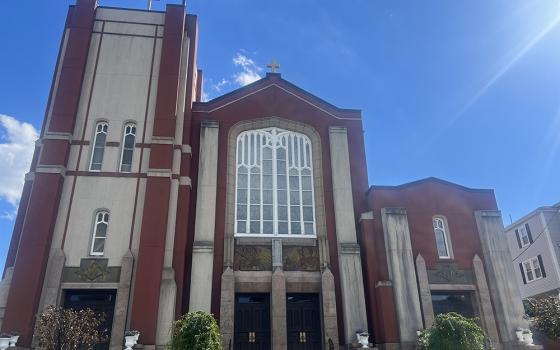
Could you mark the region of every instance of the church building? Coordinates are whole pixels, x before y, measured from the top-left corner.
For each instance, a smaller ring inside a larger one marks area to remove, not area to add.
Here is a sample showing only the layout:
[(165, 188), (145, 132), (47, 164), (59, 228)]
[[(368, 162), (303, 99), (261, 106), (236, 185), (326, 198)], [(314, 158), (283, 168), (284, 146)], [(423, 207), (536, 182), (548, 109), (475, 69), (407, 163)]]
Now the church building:
[(184, 5), (169, 5), (161, 12), (98, 6), (97, 0), (79, 0), (69, 8), (42, 129), (25, 182), (0, 289), (0, 329), (21, 333), (19, 347), (32, 348), (36, 317), (49, 305), (104, 311), (110, 338), (99, 348), (121, 350), (125, 330), (139, 330), (139, 346), (146, 350), (163, 349), (169, 340), (172, 322), (189, 311), (212, 312), (219, 324), (223, 349), (346, 349), (358, 347), (356, 333), (368, 332), (371, 345), (383, 349), (413, 349), (418, 331), (431, 325), (437, 314), (452, 311), (478, 318), (496, 349), (521, 349), (514, 332), (519, 327), (527, 327), (501, 220), (493, 191), (467, 188), (433, 178), (395, 187), (371, 186), (368, 181), (365, 146), (361, 110), (338, 108), (284, 79), (273, 64), (264, 78), (213, 100), (202, 102), (203, 74), (197, 67), (197, 17), (187, 13)]

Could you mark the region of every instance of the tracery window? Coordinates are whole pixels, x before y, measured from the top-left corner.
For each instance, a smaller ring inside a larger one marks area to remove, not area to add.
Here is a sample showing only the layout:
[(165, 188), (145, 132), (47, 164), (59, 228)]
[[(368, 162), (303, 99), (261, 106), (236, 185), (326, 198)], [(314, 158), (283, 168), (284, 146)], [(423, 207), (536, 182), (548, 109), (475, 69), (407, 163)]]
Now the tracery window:
[(104, 153), (107, 136), (108, 130), (108, 123), (104, 122), (99, 122), (96, 126), (94, 140), (93, 145), (93, 149), (90, 164), (90, 171), (100, 171), (102, 168), (102, 164)]
[(446, 220), (442, 217), (433, 217), (433, 225), (435, 233), (436, 243), (439, 257), (445, 259), (450, 259), (451, 257), (450, 247), (449, 240), (449, 236), (447, 230)]
[(316, 231), (313, 180), (312, 157), (312, 146), (308, 137), (302, 134), (277, 128), (268, 128), (242, 132), (237, 138), (236, 161), (235, 227), (234, 232), (238, 235), (315, 235)]
[(107, 232), (109, 220), (109, 213), (106, 211), (98, 211), (96, 214), (92, 240), (90, 254), (93, 255), (103, 255), (107, 236)]
[(122, 172), (130, 172), (132, 168), (133, 150), (134, 152), (135, 143), (136, 129), (136, 125), (132, 123), (127, 123), (125, 126), (123, 138), (123, 143), (121, 159), (120, 170)]

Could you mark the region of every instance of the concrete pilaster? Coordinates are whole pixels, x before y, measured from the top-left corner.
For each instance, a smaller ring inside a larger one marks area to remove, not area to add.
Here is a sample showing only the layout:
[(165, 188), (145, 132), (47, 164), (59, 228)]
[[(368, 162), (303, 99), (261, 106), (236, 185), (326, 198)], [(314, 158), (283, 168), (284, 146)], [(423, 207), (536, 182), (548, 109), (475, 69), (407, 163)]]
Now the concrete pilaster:
[(475, 255), (473, 259), (473, 267), (480, 303), (480, 307), (482, 314), (480, 317), (484, 325), (486, 332), (492, 343), (493, 348), (498, 350), (501, 348), (499, 342), (499, 336), (493, 311), (490, 293), (489, 291), (482, 261), (478, 255)]
[(201, 125), (199, 167), (194, 239), (189, 310), (210, 312), (211, 305), (214, 237), (216, 208), (217, 178), (218, 140), (219, 131), (217, 121), (203, 121)]
[(324, 346), (323, 348), (328, 349), (329, 344), (338, 344), (339, 340), (338, 333), (336, 306), (336, 301), (334, 277), (329, 268), (325, 268), (321, 275), (321, 285), (322, 309), (324, 336), (323, 340)]
[(286, 283), (284, 274), (281, 267), (276, 267), (272, 275), (271, 302), (272, 338), (272, 350), (284, 350), (287, 346), (287, 336), (286, 303)]
[(418, 281), (418, 289), (420, 294), (420, 298), (425, 329), (431, 327), (434, 321), (434, 314), (430, 289), (425, 261), (421, 254), (419, 254), (416, 259), (416, 269)]
[(113, 350), (121, 350), (123, 345), (124, 333), (126, 329), (126, 323), (128, 311), (128, 303), (130, 294), (131, 282), (134, 260), (133, 253), (129, 250), (123, 257), (121, 265), (120, 277), (116, 296), (112, 330), (111, 332), (110, 349)]
[(485, 264), (490, 295), (496, 312), (496, 321), (502, 341), (507, 349), (510, 344), (516, 344), (515, 329), (519, 327), (527, 328), (527, 322), (523, 318), (524, 311), (519, 290), (514, 273), (514, 266), (511, 261), (511, 257), (507, 243), (500, 211), (476, 211), (475, 215), (485, 260)]
[(389, 276), (392, 281), (399, 329), (400, 338), (401, 342), (416, 342), (417, 337), (416, 331), (422, 329), (423, 327), (418, 290), (416, 283), (416, 277), (406, 210), (403, 208), (384, 208), (381, 210), (389, 272)]
[(48, 305), (58, 305), (58, 296), (59, 296), (62, 274), (65, 264), (66, 258), (62, 249), (56, 248), (52, 253), (47, 264), (47, 268), (40, 306), (38, 312), (42, 312)]
[(164, 267), (162, 273), (162, 278), (160, 288), (160, 292), (157, 323), (156, 336), (156, 348), (164, 349), (171, 339), (172, 326), (175, 319), (175, 305), (177, 286), (174, 278), (175, 274), (173, 268), (169, 267)]
[(359, 246), (357, 243), (355, 215), (353, 204), (353, 198), (349, 158), (347, 132), (346, 128), (340, 127), (329, 127), (329, 133), (332, 177), (336, 232), (338, 247), (339, 266), (341, 282), (342, 306), (346, 344), (354, 342), (356, 332), (368, 330), (366, 312), (363, 279)]
[(0, 283), (0, 328), (2, 323), (2, 322), (7, 304), (8, 295), (12, 277), (13, 273), (13, 266), (7, 268), (4, 277)]
[(221, 293), (220, 316), (220, 330), (223, 349), (229, 349), (230, 343), (233, 348), (234, 326), (235, 293), (235, 281), (234, 272), (231, 267), (227, 267), (225, 271), (223, 272), (221, 280)]

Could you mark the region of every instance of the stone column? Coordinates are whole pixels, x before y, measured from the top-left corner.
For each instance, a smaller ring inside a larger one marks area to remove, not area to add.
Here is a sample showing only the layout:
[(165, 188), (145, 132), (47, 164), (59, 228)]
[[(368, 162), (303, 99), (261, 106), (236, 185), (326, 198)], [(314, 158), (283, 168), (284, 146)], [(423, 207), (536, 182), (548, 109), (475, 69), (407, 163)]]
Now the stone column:
[(416, 342), (417, 337), (416, 331), (423, 328), (418, 291), (409, 231), (406, 209), (402, 208), (383, 208), (381, 211), (389, 273), (389, 277), (392, 281), (399, 329), (400, 338), (401, 342)]
[(0, 283), (0, 328), (2, 323), (2, 322), (7, 304), (8, 294), (10, 286), (13, 273), (13, 267), (14, 266), (6, 268), (6, 269), (4, 277)]
[(235, 278), (233, 269), (231, 267), (227, 267), (222, 275), (221, 286), (220, 320), (220, 330), (223, 349), (229, 349), (230, 343), (233, 348), (234, 334), (234, 321), (235, 299)]
[(329, 127), (329, 133), (334, 206), (339, 265), (341, 283), (342, 305), (346, 343), (351, 344), (354, 340), (356, 331), (364, 331), (368, 329), (367, 322), (360, 250), (357, 241), (355, 215), (354, 209), (347, 136), (347, 130), (343, 127)]
[(62, 277), (62, 273), (64, 268), (66, 259), (63, 250), (59, 248), (53, 249), (47, 265), (45, 281), (43, 288), (41, 301), (38, 312), (42, 312), (47, 306), (51, 305), (55, 306), (58, 305), (58, 299)]
[(130, 293), (131, 281), (134, 262), (134, 258), (132, 252), (129, 250), (123, 257), (121, 265), (120, 277), (116, 296), (113, 323), (111, 334), (110, 345), (110, 350), (121, 350), (123, 346), (124, 333), (126, 329), (126, 321), (128, 313), (128, 304)]
[(480, 318), (484, 325), (487, 334), (491, 341), (494, 348), (499, 350), (500, 348), (498, 331), (497, 329), (492, 306), (491, 298), (482, 261), (478, 255), (475, 255), (473, 259), (473, 267), (480, 303), (480, 307), (482, 314)]
[(421, 305), (425, 328), (431, 327), (434, 321), (434, 314), (430, 289), (425, 261), (421, 254), (418, 254), (416, 261), (416, 269), (418, 280), (418, 287), (420, 295)]
[(511, 256), (507, 244), (500, 211), (476, 211), (475, 216), (477, 223), (479, 235), (483, 250), (490, 294), (496, 314), (496, 319), (502, 342), (506, 344), (516, 344), (515, 329), (519, 327), (528, 328), (527, 323), (523, 318), (524, 311), (518, 286), (516, 277), (514, 274), (514, 265), (511, 260)]
[(322, 307), (323, 324), (324, 330), (323, 348), (328, 350), (329, 340), (335, 345), (339, 343), (337, 319), (336, 306), (336, 301), (334, 276), (328, 267), (323, 270), (321, 277), (321, 285)]
[(274, 271), (272, 275), (271, 296), (271, 309), (272, 331), (272, 350), (282, 350), (287, 348), (287, 337), (286, 304), (286, 285), (285, 276), (281, 267), (273, 267)]
[(218, 121), (202, 121), (201, 126), (199, 161), (198, 184), (196, 207), (195, 226), (192, 260), (192, 271), (191, 275), (189, 311), (199, 311), (211, 312), (211, 303), (214, 239), (216, 207), (217, 177), (218, 143), (219, 130)]

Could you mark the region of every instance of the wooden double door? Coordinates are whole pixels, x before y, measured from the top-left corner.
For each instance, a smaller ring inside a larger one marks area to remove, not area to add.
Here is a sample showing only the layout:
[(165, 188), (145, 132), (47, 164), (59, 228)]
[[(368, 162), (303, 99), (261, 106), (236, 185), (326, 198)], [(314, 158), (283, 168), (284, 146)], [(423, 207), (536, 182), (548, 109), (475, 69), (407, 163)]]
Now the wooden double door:
[(104, 318), (99, 330), (106, 336), (105, 342), (96, 345), (94, 350), (105, 350), (109, 349), (109, 343), (113, 321), (116, 295), (116, 290), (98, 290), (78, 289), (76, 290), (65, 290), (64, 295), (64, 307), (76, 310), (91, 309), (98, 315)]
[(286, 306), (287, 322), (287, 332), (288, 350), (321, 350), (321, 332), (320, 313), (319, 298), (318, 294), (288, 294)]
[[(233, 350), (270, 350), (272, 345), (271, 336), (271, 321), (270, 294), (237, 294), (235, 301), (235, 329)], [(321, 330), (319, 298), (318, 294), (287, 294), (286, 299), (287, 350), (321, 350)]]

